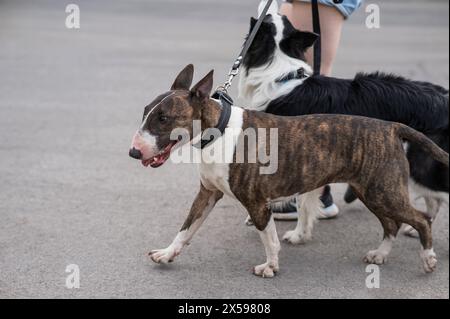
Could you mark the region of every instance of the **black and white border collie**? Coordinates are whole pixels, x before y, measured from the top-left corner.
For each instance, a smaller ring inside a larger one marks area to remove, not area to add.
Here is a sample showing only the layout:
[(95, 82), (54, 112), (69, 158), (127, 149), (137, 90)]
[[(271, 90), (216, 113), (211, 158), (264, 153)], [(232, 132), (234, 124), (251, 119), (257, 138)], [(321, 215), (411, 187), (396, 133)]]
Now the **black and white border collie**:
[[(278, 7), (274, 1), (244, 61), (239, 83), (239, 95), (249, 109), (287, 116), (295, 116), (311, 114), (342, 114), (363, 116), (402, 123), (424, 133), (446, 151), (449, 152), (449, 93), (447, 89), (430, 83), (407, 80), (401, 77), (383, 73), (359, 74), (353, 79), (342, 79), (313, 75), (312, 68), (305, 61), (305, 51), (312, 46), (318, 37), (316, 34), (295, 29), (286, 17), (278, 15)], [(449, 170), (428, 156), (415, 145), (405, 145), (411, 169), (411, 187), (419, 196), (425, 199), (429, 216), (434, 220), (443, 203), (448, 205), (449, 197)], [(252, 18), (251, 30), (257, 21)], [(265, 3), (261, 1), (260, 10)], [(304, 76), (295, 76), (295, 74), (304, 74)], [(353, 200), (349, 195), (348, 202)]]

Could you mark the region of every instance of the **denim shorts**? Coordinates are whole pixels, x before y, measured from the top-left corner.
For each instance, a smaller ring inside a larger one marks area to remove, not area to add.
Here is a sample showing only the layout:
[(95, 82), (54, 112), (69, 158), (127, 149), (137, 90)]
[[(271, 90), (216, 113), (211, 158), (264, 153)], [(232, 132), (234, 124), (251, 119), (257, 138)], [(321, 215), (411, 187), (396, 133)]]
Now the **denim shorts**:
[[(361, 6), (364, 0), (343, 0), (342, 4), (337, 4), (333, 3), (333, 0), (318, 0), (319, 3), (330, 6), (333, 6), (337, 8), (345, 18), (347, 18), (355, 11)], [(307, 2), (312, 2), (309, 0), (285, 0), (288, 2), (298, 1)]]

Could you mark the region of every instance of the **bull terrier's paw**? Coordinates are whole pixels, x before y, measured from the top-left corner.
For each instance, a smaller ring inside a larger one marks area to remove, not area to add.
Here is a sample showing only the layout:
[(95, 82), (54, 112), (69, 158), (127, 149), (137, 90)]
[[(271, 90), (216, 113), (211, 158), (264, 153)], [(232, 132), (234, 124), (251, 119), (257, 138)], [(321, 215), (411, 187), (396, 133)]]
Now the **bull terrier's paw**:
[(403, 234), (409, 237), (415, 238), (419, 238), (419, 233), (411, 226), (408, 225), (404, 228), (403, 233)]
[(378, 250), (372, 250), (374, 251), (369, 251), (367, 254), (364, 258), (364, 262), (370, 264), (382, 265), (386, 263), (387, 261), (388, 255)]
[(430, 273), (434, 272), (437, 266), (438, 261), (437, 260), (436, 254), (434, 253), (433, 249), (429, 250), (423, 250), (420, 255), (423, 262), (423, 266), (426, 273)]
[(311, 239), (310, 236), (301, 235), (300, 233), (294, 230), (292, 231), (287, 231), (283, 237), (283, 241), (285, 241), (291, 244), (295, 245), (306, 244)]
[(166, 264), (174, 261), (175, 257), (178, 256), (179, 252), (177, 253), (175, 249), (168, 247), (169, 248), (158, 250), (154, 250), (149, 253), (149, 255), (153, 262), (160, 264)]
[(254, 224), (250, 216), (247, 216), (246, 220), (245, 221), (245, 225), (248, 226), (254, 226)]
[(253, 272), (255, 275), (264, 278), (273, 278), (278, 271), (279, 271), (279, 267), (278, 264), (268, 263), (264, 263), (264, 264), (254, 267)]

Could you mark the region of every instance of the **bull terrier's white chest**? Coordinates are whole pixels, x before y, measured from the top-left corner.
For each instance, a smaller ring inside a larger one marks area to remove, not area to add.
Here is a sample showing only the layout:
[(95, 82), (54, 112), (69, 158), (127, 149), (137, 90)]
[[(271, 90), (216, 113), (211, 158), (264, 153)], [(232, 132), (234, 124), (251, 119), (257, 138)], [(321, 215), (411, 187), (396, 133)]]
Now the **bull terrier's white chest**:
[(232, 107), (232, 111), (228, 125), (223, 135), (213, 143), (205, 148), (202, 152), (202, 162), (199, 166), (199, 171), (202, 184), (208, 189), (216, 189), (231, 197), (235, 197), (231, 190), (229, 182), (229, 178), (230, 164), (233, 163), (234, 155), (239, 136), (242, 132), (244, 110), (237, 107)]
[(229, 182), (229, 164), (206, 164), (202, 163), (199, 167), (200, 173), (200, 178), (202, 183), (205, 188), (212, 190), (218, 189), (225, 194), (234, 197), (234, 195), (231, 190)]

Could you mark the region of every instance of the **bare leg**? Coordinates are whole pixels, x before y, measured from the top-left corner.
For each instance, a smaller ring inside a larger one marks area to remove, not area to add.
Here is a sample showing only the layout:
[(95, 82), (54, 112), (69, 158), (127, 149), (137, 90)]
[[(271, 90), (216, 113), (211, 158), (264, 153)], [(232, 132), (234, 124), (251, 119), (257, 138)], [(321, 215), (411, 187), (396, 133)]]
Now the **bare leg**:
[[(329, 77), (332, 73), (333, 63), (335, 59), (340, 42), (342, 29), (344, 21), (343, 15), (335, 8), (330, 6), (319, 4), (321, 31), (322, 56), (321, 63), (321, 74)], [(294, 1), (292, 4), (288, 3), (284, 3), (281, 7), (280, 12), (282, 15), (286, 15), (295, 28), (304, 31), (313, 31), (312, 10), (312, 4), (298, 1)], [(285, 234), (283, 239), (293, 244), (300, 244), (310, 240), (311, 236), (307, 229), (312, 230), (312, 226), (307, 226), (310, 222), (311, 215), (305, 217), (301, 223), (300, 219), (296, 229)], [(307, 51), (305, 56), (308, 64), (313, 65), (314, 50), (312, 48)], [(301, 220), (305, 210), (303, 208), (299, 213)], [(318, 208), (322, 207), (320, 200)], [(317, 196), (321, 197), (322, 193)]]
[(223, 196), (223, 193), (216, 191), (209, 191), (201, 185), (200, 190), (192, 205), (190, 212), (181, 229), (171, 244), (167, 248), (159, 250), (154, 250), (149, 253), (152, 260), (156, 263), (165, 263), (172, 262), (181, 252), (184, 246), (188, 245), (195, 234), (216, 204)]
[(444, 202), (440, 199), (433, 198), (429, 197), (426, 197), (425, 200), (427, 208), (427, 213), (432, 222), (436, 219), (441, 207), (443, 203)]
[[(330, 6), (319, 4), (320, 19), (321, 25), (322, 59), (321, 73), (329, 77), (332, 73), (332, 68), (340, 42), (342, 29), (344, 21), (343, 15), (335, 8)], [(294, 4), (289, 4), (285, 3), (281, 8), (280, 13), (287, 16), (292, 24), (298, 29), (305, 31), (313, 31), (312, 14), (311, 4), (294, 0)], [(306, 53), (306, 57), (308, 64), (313, 65), (313, 49), (311, 49)]]
[(264, 278), (270, 278), (274, 277), (279, 270), (279, 261), (278, 256), (280, 249), (280, 244), (277, 233), (275, 223), (273, 217), (271, 217), (265, 229), (261, 231), (258, 231), (264, 246), (266, 254), (267, 259), (265, 263), (260, 265), (256, 266), (253, 271), (255, 275), (260, 276)]

